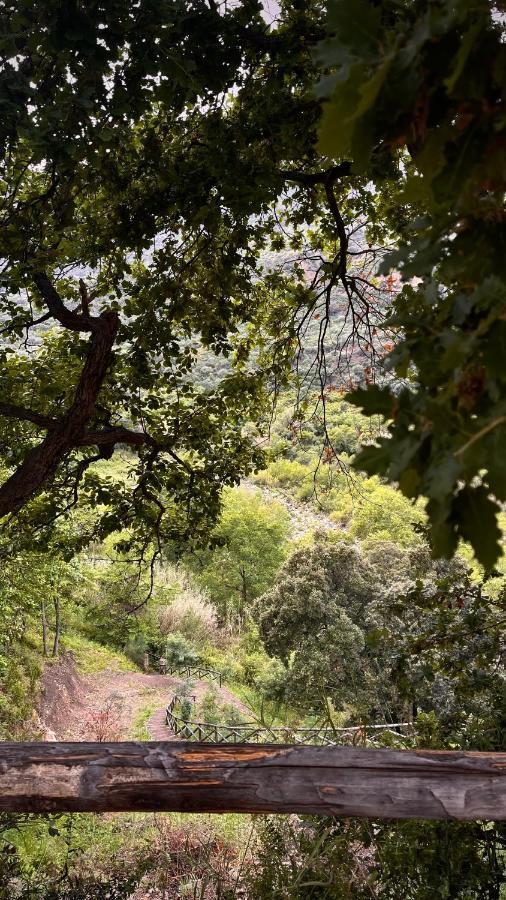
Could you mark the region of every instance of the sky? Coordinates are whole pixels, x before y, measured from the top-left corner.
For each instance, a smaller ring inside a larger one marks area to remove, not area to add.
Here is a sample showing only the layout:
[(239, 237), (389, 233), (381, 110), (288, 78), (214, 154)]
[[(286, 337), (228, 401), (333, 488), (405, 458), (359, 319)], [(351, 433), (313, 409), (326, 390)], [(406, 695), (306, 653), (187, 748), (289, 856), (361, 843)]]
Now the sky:
[(263, 0), (262, 4), (264, 11), (264, 16), (267, 22), (272, 22), (276, 18), (280, 11), (280, 6), (277, 0)]

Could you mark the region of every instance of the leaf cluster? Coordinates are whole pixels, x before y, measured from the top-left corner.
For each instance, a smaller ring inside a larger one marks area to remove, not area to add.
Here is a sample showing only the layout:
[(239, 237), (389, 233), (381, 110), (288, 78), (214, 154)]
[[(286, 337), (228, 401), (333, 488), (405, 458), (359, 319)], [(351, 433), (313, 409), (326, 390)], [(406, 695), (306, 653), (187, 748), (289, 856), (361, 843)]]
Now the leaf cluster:
[(395, 377), (394, 384), (358, 392), (349, 398), (368, 414), (383, 414), (390, 434), (358, 456), (357, 466), (396, 481), (408, 497), (427, 496), (433, 546), (437, 555), (453, 555), (460, 537), (470, 541), (483, 565), (490, 570), (499, 556), (498, 505), (506, 499), (504, 455), (505, 413), (504, 349), (506, 345), (504, 270), (504, 93), (506, 73), (506, 52), (500, 19), (486, 0), (451, 2), (386, 2), (331, 0), (328, 5), (328, 36), (318, 49), (318, 59), (327, 72), (318, 89), (325, 101), (320, 133), (320, 148), (333, 156), (350, 158), (355, 169), (368, 174), (381, 198), (378, 209), (390, 222), (397, 249), (384, 260), (383, 271), (398, 270), (403, 278), (388, 322), (397, 336), (386, 366)]

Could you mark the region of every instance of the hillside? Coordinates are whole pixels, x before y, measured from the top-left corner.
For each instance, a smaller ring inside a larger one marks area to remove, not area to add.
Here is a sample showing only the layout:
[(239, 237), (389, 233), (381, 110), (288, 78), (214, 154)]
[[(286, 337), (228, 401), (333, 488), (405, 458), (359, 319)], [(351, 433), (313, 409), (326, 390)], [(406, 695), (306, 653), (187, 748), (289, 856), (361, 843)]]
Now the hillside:
[[(171, 740), (177, 738), (165, 725), (165, 709), (170, 698), (184, 687), (181, 677), (137, 671), (130, 661), (110, 652), (108, 661), (97, 662), (96, 656), (104, 656), (104, 648), (89, 642), (77, 657), (74, 652), (68, 651), (58, 660), (46, 665), (41, 676), (35, 710), (41, 735), (44, 740), (74, 741), (151, 739), (156, 740)], [(251, 717), (251, 712), (230, 690), (223, 686), (215, 690), (218, 703), (234, 705), (241, 714)], [(199, 678), (192, 682), (191, 690), (199, 704), (209, 690), (209, 683)], [(90, 661), (94, 668), (90, 672)]]

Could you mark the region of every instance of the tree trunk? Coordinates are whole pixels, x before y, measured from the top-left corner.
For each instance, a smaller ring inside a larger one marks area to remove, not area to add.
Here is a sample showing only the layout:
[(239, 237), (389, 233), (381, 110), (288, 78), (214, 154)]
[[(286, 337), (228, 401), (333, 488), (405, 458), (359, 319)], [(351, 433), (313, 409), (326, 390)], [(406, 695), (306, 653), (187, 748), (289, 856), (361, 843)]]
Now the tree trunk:
[(43, 598), (41, 601), (41, 613), (42, 631), (43, 653), (44, 657), (48, 657), (47, 627), (47, 623), (45, 607), (45, 602)]
[(57, 658), (59, 650), (59, 643), (61, 627), (60, 602), (59, 596), (57, 592), (55, 592), (53, 600), (54, 604), (55, 616), (55, 629), (53, 647), (52, 656)]
[(88, 743), (0, 743), (0, 810), (36, 813), (66, 811), (98, 812), (117, 811), (147, 811), (295, 813), (378, 819), (411, 818), (462, 820), (506, 820), (506, 753), (416, 750), (404, 751), (363, 748), (252, 744), (205, 744), (167, 741), (163, 742)]
[(106, 312), (93, 321), (93, 331), (86, 360), (76, 389), (71, 407), (63, 418), (51, 427), (43, 441), (28, 453), (25, 460), (0, 488), (0, 517), (17, 512), (34, 496), (39, 492), (55, 473), (58, 467), (82, 438), (87, 425), (94, 415), (96, 401), (112, 359), (112, 349), (119, 322), (117, 314), (112, 312)]

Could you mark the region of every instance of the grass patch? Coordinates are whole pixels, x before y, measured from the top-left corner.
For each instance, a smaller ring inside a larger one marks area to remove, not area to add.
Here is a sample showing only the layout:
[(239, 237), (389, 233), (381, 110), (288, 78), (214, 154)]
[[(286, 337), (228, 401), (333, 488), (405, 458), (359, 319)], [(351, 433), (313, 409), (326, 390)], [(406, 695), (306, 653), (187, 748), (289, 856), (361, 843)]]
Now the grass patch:
[(66, 634), (61, 642), (65, 650), (71, 650), (75, 655), (78, 671), (82, 674), (93, 674), (108, 669), (116, 671), (139, 671), (138, 666), (124, 654), (119, 651), (115, 651), (89, 640), (81, 635), (73, 634)]
[(198, 826), (206, 829), (211, 836), (224, 841), (228, 844), (240, 848), (245, 846), (252, 826), (252, 819), (251, 815), (239, 813), (223, 813), (219, 814), (199, 813), (188, 813), (175, 812), (160, 814), (168, 819), (171, 825), (178, 828), (186, 829), (190, 834), (192, 827)]
[[(4, 832), (3, 837), (18, 849), (24, 885), (28, 890), (27, 896), (47, 896), (39, 892), (41, 887), (47, 887), (60, 879), (67, 868), (71, 877), (76, 878), (81, 886), (91, 879), (104, 880), (104, 889), (112, 875), (122, 879), (131, 874), (142, 874), (144, 858), (152, 853), (153, 878), (174, 866), (174, 875), (184, 883), (192, 875), (193, 861), (190, 854), (184, 859), (184, 836), (205, 845), (216, 839), (235, 849), (239, 856), (250, 838), (252, 821), (250, 816), (235, 814), (218, 815), (173, 813), (114, 813), (110, 814), (65, 814), (54, 816), (32, 816), (13, 830)], [(104, 892), (100, 896), (113, 896)]]
[[(263, 704), (263, 711), (265, 727), (286, 727), (290, 728), (305, 727), (311, 728), (321, 725), (321, 717), (314, 715), (305, 715), (298, 710), (285, 704), (280, 704), (267, 699)], [(261, 711), (262, 707), (261, 698), (254, 688), (237, 681), (229, 681), (227, 686), (234, 695), (250, 710), (253, 721), (261, 726)]]
[(160, 707), (160, 703), (152, 702), (147, 706), (138, 711), (133, 723), (131, 733), (132, 739), (142, 741), (148, 741), (152, 739), (147, 729), (147, 724), (152, 714)]
[(37, 694), (39, 681), (44, 665), (44, 661), (36, 634), (30, 631), (12, 646), (3, 661), (4, 665), (0, 673), (0, 740), (34, 740), (30, 718)]

